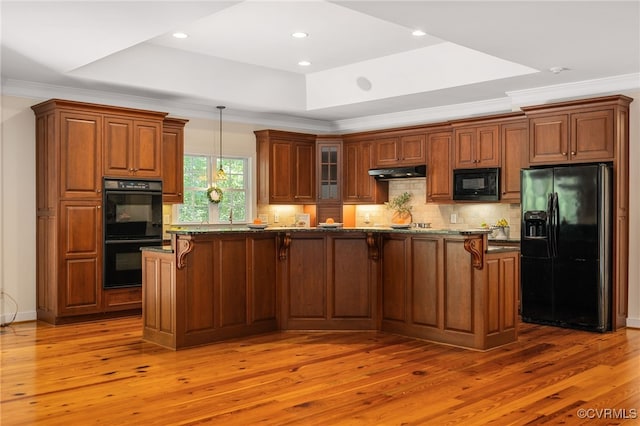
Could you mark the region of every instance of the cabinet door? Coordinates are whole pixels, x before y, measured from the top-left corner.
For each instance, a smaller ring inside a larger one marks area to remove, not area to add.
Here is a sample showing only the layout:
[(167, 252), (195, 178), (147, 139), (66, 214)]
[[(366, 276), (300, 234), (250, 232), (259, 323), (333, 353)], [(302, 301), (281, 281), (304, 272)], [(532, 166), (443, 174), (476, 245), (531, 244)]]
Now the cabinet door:
[(133, 124), (132, 120), (115, 117), (110, 117), (106, 116), (104, 126), (104, 176), (133, 176), (133, 169), (131, 155), (131, 148), (133, 137)]
[(490, 125), (477, 128), (476, 131), (476, 144), (474, 145), (475, 153), (474, 151), (475, 162), (477, 167), (500, 167), (500, 156), (499, 125)]
[(61, 199), (101, 199), (102, 178), (102, 119), (100, 115), (74, 112), (60, 112), (60, 189)]
[(293, 186), (294, 202), (299, 203), (314, 203), (316, 199), (315, 194), (315, 145), (311, 143), (295, 143), (294, 147), (295, 153), (295, 162), (293, 166), (295, 172), (292, 184)]
[(332, 143), (328, 142), (320, 142), (317, 146), (318, 165), (317, 170), (318, 196), (318, 201), (323, 203), (327, 202), (332, 203), (337, 203), (341, 202), (341, 167), (342, 147), (339, 142)]
[(393, 138), (379, 139), (375, 141), (375, 150), (376, 156), (375, 167), (387, 167), (397, 165), (401, 158), (400, 155), (400, 146), (398, 142), (398, 138)]
[(270, 166), (269, 196), (270, 202), (281, 203), (289, 203), (293, 202), (294, 198), (292, 191), (293, 162), (294, 156), (292, 143), (287, 141), (276, 140), (271, 143)]
[(343, 150), (344, 154), (343, 193), (343, 201), (349, 203), (356, 203), (358, 200), (358, 185), (359, 177), (358, 179), (359, 165), (359, 153), (360, 147), (358, 143), (345, 143)]
[(529, 160), (530, 164), (543, 164), (565, 162), (568, 160), (568, 114), (560, 114), (562, 115), (546, 116), (531, 118), (529, 122), (529, 130), (530, 134), (529, 143)]
[(614, 146), (613, 117), (613, 109), (584, 112), (571, 114), (571, 160), (576, 162), (595, 161), (612, 161), (615, 153)]
[(401, 157), (402, 164), (413, 165), (425, 164), (426, 160), (425, 135), (423, 134), (416, 135), (409, 135), (400, 137)]
[(361, 142), (358, 154), (359, 156), (357, 163), (357, 172), (359, 177), (357, 187), (359, 203), (379, 203), (378, 188), (380, 184), (372, 177), (368, 175), (368, 170), (373, 167), (374, 147), (372, 142)]
[(430, 133), (427, 138), (427, 171), (428, 175), (427, 180), (427, 201), (452, 201), (452, 167), (451, 142), (452, 136), (451, 132)]
[(161, 154), (162, 144), (161, 139), (162, 127), (160, 121), (151, 121), (135, 120), (133, 123), (133, 138), (131, 148), (131, 152), (133, 174), (138, 177), (161, 178)]
[(411, 237), (397, 236), (391, 235), (384, 238), (382, 244), (382, 293), (381, 297), (382, 303), (382, 319), (403, 322), (407, 321), (408, 284), (410, 279), (410, 274), (407, 265), (411, 255), (410, 248)]
[(101, 300), (102, 290), (102, 212), (100, 203), (91, 201), (61, 202), (60, 241), (63, 263), (59, 273), (58, 299), (59, 303), (58, 309), (61, 315), (72, 315), (98, 313), (102, 310)]
[(501, 132), (501, 143), (502, 147), (501, 152), (502, 156), (501, 181), (501, 200), (507, 202), (519, 202), (520, 198), (520, 169), (526, 167), (528, 140), (528, 130), (526, 121), (502, 125)]
[(455, 168), (476, 168), (475, 148), (474, 146), (476, 142), (476, 128), (465, 128), (463, 129), (456, 129), (454, 134), (455, 138), (455, 145), (454, 149), (455, 161)]
[(164, 126), (162, 137), (162, 168), (163, 190), (163, 203), (183, 203), (183, 198), (184, 175), (183, 154), (184, 137), (183, 135), (183, 127)]

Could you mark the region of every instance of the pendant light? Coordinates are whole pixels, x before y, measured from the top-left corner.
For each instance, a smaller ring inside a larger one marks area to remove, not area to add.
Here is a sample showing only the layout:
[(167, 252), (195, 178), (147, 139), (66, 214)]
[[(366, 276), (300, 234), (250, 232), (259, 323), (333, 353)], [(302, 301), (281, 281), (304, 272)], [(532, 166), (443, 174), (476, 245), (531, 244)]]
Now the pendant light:
[(223, 106), (219, 106), (215, 107), (219, 110), (219, 133), (220, 131), (219, 139), (220, 147), (219, 152), (220, 160), (219, 158), (220, 163), (220, 167), (216, 173), (216, 180), (226, 180), (227, 178), (226, 174), (223, 168), (222, 157), (222, 143), (223, 145), (222, 138), (222, 111), (227, 107)]

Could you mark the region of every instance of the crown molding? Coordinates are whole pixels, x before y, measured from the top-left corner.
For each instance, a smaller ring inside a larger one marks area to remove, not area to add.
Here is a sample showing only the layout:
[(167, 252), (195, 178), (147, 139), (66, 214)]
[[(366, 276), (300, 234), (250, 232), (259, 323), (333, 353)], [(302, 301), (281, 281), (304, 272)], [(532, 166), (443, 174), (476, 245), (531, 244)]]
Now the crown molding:
[(512, 111), (511, 106), (511, 99), (506, 98), (501, 98), (467, 103), (455, 104), (444, 106), (411, 110), (386, 114), (368, 116), (364, 117), (334, 121), (335, 130), (340, 133), (351, 133), (355, 132), (432, 123), (446, 121), (455, 118), (460, 118), (484, 115), (490, 113), (499, 113)]
[[(579, 97), (611, 94), (632, 90), (640, 90), (640, 72), (625, 75), (505, 92), (505, 97), (481, 101), (426, 108), (333, 121), (317, 120), (286, 115), (233, 109), (228, 109), (225, 113), (225, 120), (256, 126), (256, 128), (275, 128), (285, 130), (318, 133), (350, 133), (381, 129), (433, 123), (462, 118), (507, 112), (519, 110), (521, 106), (536, 105)], [(59, 98), (158, 111), (161, 110), (170, 112), (171, 116), (210, 119), (216, 117), (212, 105), (180, 102), (176, 100), (145, 97), (108, 91), (60, 86), (9, 79), (2, 79), (2, 95), (32, 98), (38, 100), (46, 100), (52, 98)]]
[(511, 91), (505, 92), (512, 102), (513, 108), (519, 108), (523, 106), (544, 104), (554, 101), (586, 96), (613, 94), (621, 91), (636, 90), (640, 89), (640, 73), (633, 73), (624, 75), (553, 85), (522, 90)]
[[(218, 115), (214, 105), (206, 104), (187, 103), (169, 99), (164, 99), (139, 96), (117, 92), (54, 85), (11, 79), (2, 79), (2, 95), (30, 98), (40, 101), (56, 98), (124, 107), (166, 112), (175, 117), (217, 119)], [(257, 112), (228, 108), (225, 112), (225, 120), (227, 121), (253, 125), (259, 128), (272, 128), (319, 133), (332, 133), (334, 129), (332, 122), (321, 120), (309, 119), (281, 114)]]

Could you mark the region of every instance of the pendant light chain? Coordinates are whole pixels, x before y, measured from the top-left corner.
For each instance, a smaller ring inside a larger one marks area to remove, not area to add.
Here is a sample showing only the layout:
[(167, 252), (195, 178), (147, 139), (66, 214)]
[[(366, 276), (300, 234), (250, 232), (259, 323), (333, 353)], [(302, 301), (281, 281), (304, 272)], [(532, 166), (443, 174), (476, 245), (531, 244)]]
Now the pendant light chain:
[(220, 134), (219, 139), (220, 147), (219, 151), (220, 159), (220, 167), (216, 175), (216, 180), (226, 180), (227, 176), (223, 168), (223, 162), (222, 149), (223, 145), (222, 136), (223, 132), (222, 125), (222, 111), (227, 107), (223, 106), (218, 106), (216, 107), (219, 111), (219, 130)]

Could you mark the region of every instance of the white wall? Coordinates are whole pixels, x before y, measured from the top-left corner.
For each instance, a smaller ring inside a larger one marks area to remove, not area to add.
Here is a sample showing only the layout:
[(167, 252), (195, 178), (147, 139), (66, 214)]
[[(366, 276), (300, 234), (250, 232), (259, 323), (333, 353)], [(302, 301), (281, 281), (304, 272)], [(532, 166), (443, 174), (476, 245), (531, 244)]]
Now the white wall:
[[(3, 96), (1, 101), (2, 109), (2, 125), (0, 153), (0, 289), (18, 302), (18, 321), (32, 320), (36, 318), (35, 276), (35, 118), (30, 106), (42, 100)], [(631, 187), (630, 214), (629, 320), (628, 325), (640, 328), (640, 241), (640, 196), (636, 190), (640, 177), (640, 92), (635, 91), (625, 94), (636, 99), (631, 105), (630, 153), (631, 157), (630, 177)], [(194, 119), (189, 122), (185, 130), (185, 151), (195, 153), (218, 153), (218, 120), (217, 115), (210, 120)], [(263, 127), (223, 122), (224, 155), (246, 155), (255, 160), (255, 139), (252, 131)], [(5, 297), (0, 305), (0, 313), (3, 323), (13, 315), (13, 304)], [(420, 221), (428, 221), (426, 216)], [(252, 180), (255, 186), (255, 175)]]

